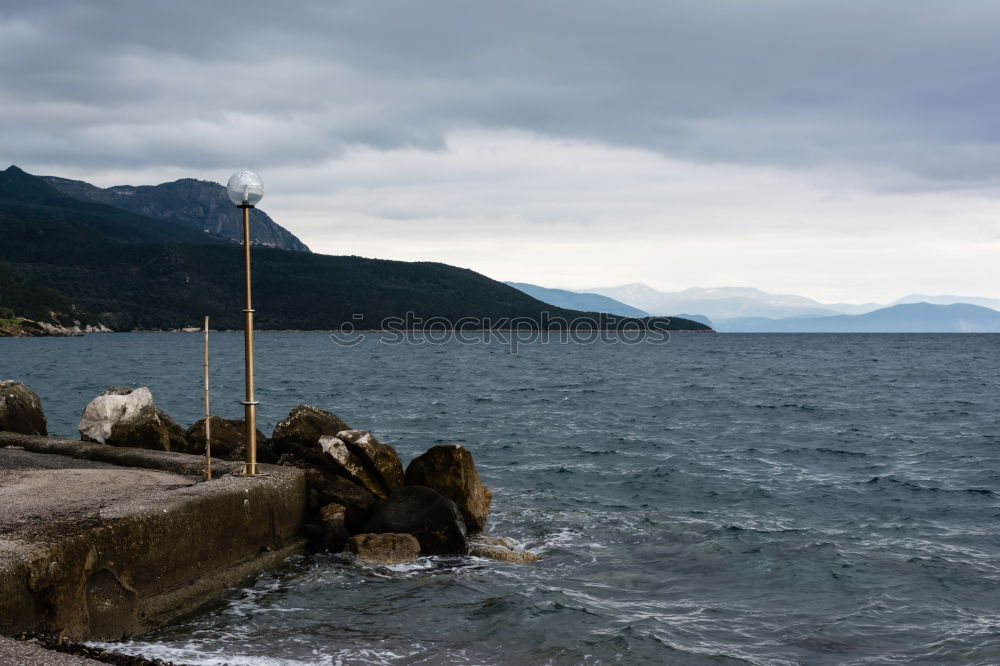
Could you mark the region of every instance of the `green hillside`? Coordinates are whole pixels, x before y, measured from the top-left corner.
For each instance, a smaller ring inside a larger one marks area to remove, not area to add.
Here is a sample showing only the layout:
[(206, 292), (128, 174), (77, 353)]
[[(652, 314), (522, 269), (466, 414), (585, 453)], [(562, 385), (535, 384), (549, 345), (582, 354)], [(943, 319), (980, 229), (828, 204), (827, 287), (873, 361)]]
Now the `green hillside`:
[[(13, 167), (0, 174), (0, 305), (22, 317), (59, 322), (103, 323), (115, 330), (172, 329), (199, 325), (207, 314), (217, 329), (242, 327), (243, 285), (242, 248), (200, 232), (98, 204), (79, 201), (54, 192), (48, 184)], [(517, 290), (472, 271), (437, 263), (414, 263), (318, 254), (254, 247), (252, 264), (257, 328), (266, 329), (336, 329), (347, 321), (359, 328), (378, 328), (386, 317), (445, 318), (453, 322), (467, 316), (491, 320), (494, 327), (513, 317), (539, 323), (543, 312), (568, 321), (582, 317), (600, 325), (597, 315), (551, 307)], [(707, 330), (706, 326), (680, 318), (657, 326), (674, 330)]]

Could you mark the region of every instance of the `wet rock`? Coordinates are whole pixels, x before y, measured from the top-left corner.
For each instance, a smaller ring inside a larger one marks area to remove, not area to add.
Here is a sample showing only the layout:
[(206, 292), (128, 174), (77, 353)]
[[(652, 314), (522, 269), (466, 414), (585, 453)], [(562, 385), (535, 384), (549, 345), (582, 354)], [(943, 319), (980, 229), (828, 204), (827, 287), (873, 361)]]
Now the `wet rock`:
[(350, 430), (350, 427), (333, 414), (309, 405), (299, 405), (292, 408), (288, 416), (276, 425), (271, 439), (275, 452), (279, 455), (290, 454), (302, 460), (318, 457), (321, 452), (318, 439), (323, 436), (335, 436), (343, 430)]
[(351, 536), (346, 527), (346, 507), (336, 503), (324, 505), (319, 511), (319, 516), (324, 533), (320, 548), (329, 552), (339, 552), (343, 550)]
[[(245, 435), (245, 421), (240, 419), (226, 419), (216, 416), (211, 416), (210, 421), (213, 457), (225, 458), (244, 445)], [(201, 419), (185, 431), (185, 437), (191, 448), (196, 451), (205, 452), (205, 419)], [(263, 443), (269, 442), (266, 437), (258, 428), (257, 433), (258, 448)]]
[(407, 486), (393, 492), (364, 526), (363, 533), (405, 533), (414, 535), (420, 543), (420, 551), (425, 554), (448, 554), (465, 555), (468, 549), (466, 527), (458, 509), (454, 502), (430, 488), (421, 486)]
[(470, 534), (478, 534), (484, 530), (493, 493), (484, 486), (474, 464), (472, 454), (462, 446), (457, 444), (434, 446), (422, 455), (414, 459), (407, 468), (405, 475), (406, 486), (427, 486), (455, 502), (461, 513)]
[(404, 486), (404, 470), (397, 453), (393, 447), (381, 443), (372, 435), (366, 431), (356, 430), (346, 430), (338, 433), (337, 438), (343, 441), (351, 451), (357, 455), (370, 469), (374, 470), (377, 476), (384, 486), (390, 492)]
[(508, 562), (521, 563), (535, 562), (539, 559), (537, 555), (521, 548), (512, 538), (477, 536), (469, 538), (469, 555), (489, 559)]
[(359, 533), (365, 523), (376, 511), (380, 503), (379, 498), (363, 487), (351, 482), (328, 468), (312, 466), (287, 455), (279, 459), (279, 464), (297, 467), (304, 470), (309, 495), (315, 494), (315, 501), (320, 506), (333, 503), (345, 506), (345, 525), (350, 533)]
[(153, 399), (149, 389), (144, 387), (134, 389), (113, 387), (106, 390), (87, 405), (78, 428), (83, 440), (116, 446), (196, 453), (187, 443), (183, 429), (153, 403)]
[(421, 546), (416, 537), (406, 533), (379, 533), (377, 534), (362, 534), (352, 537), (349, 542), (349, 548), (356, 556), (358, 560), (369, 563), (390, 565), (411, 562), (418, 558)]
[(319, 440), (320, 447), (334, 468), (350, 480), (364, 487), (381, 499), (387, 498), (389, 494), (386, 488), (365, 465), (359, 456), (347, 447), (345, 442), (336, 437), (328, 436), (322, 436)]
[(47, 423), (38, 395), (22, 383), (15, 381), (9, 380), (0, 382), (0, 431), (6, 431), (31, 435), (47, 435)]

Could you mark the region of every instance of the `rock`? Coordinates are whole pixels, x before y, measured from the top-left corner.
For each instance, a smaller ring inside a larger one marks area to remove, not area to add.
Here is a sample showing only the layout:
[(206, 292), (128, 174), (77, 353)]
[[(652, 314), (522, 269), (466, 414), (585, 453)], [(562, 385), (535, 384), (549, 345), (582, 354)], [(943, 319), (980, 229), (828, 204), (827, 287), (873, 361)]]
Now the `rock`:
[(78, 428), (83, 440), (105, 444), (148, 449), (197, 453), (188, 446), (182, 429), (166, 414), (155, 406), (149, 389), (144, 387), (135, 389), (115, 387), (106, 390), (87, 405)]
[(337, 437), (371, 469), (375, 471), (380, 481), (390, 492), (404, 486), (404, 470), (397, 453), (393, 447), (380, 443), (369, 432), (358, 430), (346, 430), (338, 433)]
[(320, 508), (319, 515), (324, 532), (323, 538), (320, 545), (322, 549), (331, 552), (341, 552), (351, 537), (346, 527), (346, 507), (336, 503), (331, 503)]
[(11, 380), (0, 382), (0, 431), (6, 431), (31, 435), (47, 435), (47, 423), (38, 395), (22, 383)]
[(526, 563), (538, 561), (539, 557), (529, 551), (523, 550), (513, 539), (481, 536), (469, 538), (469, 555), (494, 560), (518, 563)]
[(425, 554), (447, 554), (466, 555), (468, 548), (466, 526), (455, 503), (430, 488), (421, 486), (407, 486), (393, 492), (388, 500), (384, 502), (364, 526), (363, 533), (405, 533), (414, 535), (420, 543), (420, 551)]
[[(279, 457), (274, 451), (270, 441), (258, 431), (258, 437), (256, 445), (256, 459), (258, 463), (274, 464), (278, 461)], [(245, 461), (246, 457), (246, 446), (241, 437), (239, 445), (226, 456), (226, 459), (230, 461)], [(214, 455), (215, 445), (213, 441), (213, 457)]]
[(376, 511), (380, 502), (379, 498), (366, 489), (346, 479), (329, 469), (315, 467), (286, 455), (279, 459), (279, 464), (298, 467), (304, 470), (309, 495), (315, 494), (319, 505), (334, 503), (345, 506), (345, 525), (350, 533), (359, 533), (364, 524)]
[(386, 488), (364, 464), (360, 458), (348, 448), (345, 442), (336, 437), (328, 436), (322, 436), (319, 440), (320, 447), (335, 469), (340, 472), (350, 480), (364, 487), (381, 499), (386, 499), (389, 494)]
[(338, 432), (351, 429), (336, 416), (316, 407), (306, 405), (298, 405), (290, 410), (289, 416), (277, 424), (272, 435), (272, 444), (277, 455), (289, 453), (300, 459), (306, 459), (310, 453), (315, 454), (320, 453), (319, 440), (322, 436), (336, 436)]
[(349, 541), (349, 548), (356, 556), (358, 560), (369, 563), (389, 565), (406, 563), (416, 560), (420, 552), (420, 543), (412, 534), (402, 533), (379, 533), (377, 534), (362, 534), (352, 537)]
[(425, 486), (433, 489), (456, 503), (471, 534), (478, 534), (484, 530), (493, 493), (484, 486), (475, 467), (471, 453), (460, 444), (434, 446), (425, 453), (411, 461), (405, 473), (406, 486)]
[[(212, 457), (225, 458), (244, 445), (245, 423), (242, 419), (225, 419), (213, 415), (210, 419), (212, 446)], [(205, 451), (205, 419), (201, 419), (185, 431), (185, 437), (191, 449), (201, 452)], [(257, 435), (258, 449), (262, 442), (267, 443), (267, 439), (259, 429)]]

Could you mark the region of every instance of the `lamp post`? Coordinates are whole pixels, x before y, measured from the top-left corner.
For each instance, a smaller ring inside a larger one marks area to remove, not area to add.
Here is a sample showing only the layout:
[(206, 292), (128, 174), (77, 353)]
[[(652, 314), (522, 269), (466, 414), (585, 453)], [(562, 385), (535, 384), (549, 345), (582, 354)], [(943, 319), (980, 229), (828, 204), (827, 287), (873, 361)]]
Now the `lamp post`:
[(253, 336), (253, 313), (251, 294), (250, 248), (250, 235), (249, 212), (263, 196), (263, 186), (260, 176), (253, 171), (242, 169), (233, 174), (227, 185), (227, 195), (234, 205), (242, 210), (243, 222), (243, 237), (245, 276), (245, 306), (244, 312), (246, 398), (241, 402), (245, 407), (245, 428), (246, 458), (242, 473), (247, 476), (258, 476), (256, 460), (256, 408), (259, 403), (255, 400), (254, 381)]

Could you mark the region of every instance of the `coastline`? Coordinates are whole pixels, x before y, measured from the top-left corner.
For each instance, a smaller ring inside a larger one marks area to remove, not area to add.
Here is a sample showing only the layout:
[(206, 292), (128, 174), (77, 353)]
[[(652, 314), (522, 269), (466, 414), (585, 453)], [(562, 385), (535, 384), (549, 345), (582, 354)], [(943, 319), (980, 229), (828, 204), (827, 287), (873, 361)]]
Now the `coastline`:
[(72, 326), (61, 326), (19, 317), (0, 318), (0, 338), (7, 337), (81, 337), (88, 333), (107, 333), (113, 331), (102, 324), (95, 326), (89, 325), (81, 326), (79, 321)]
[[(137, 329), (125, 331), (116, 331), (103, 326), (100, 328), (88, 326), (83, 328), (76, 326), (69, 328), (36, 322), (30, 322), (42, 328), (17, 329), (5, 327), (0, 319), (0, 338), (7, 337), (81, 337), (93, 333), (188, 333), (203, 334), (205, 329), (190, 327), (171, 329)], [(509, 328), (476, 328), (408, 328), (376, 329), (351, 329), (349, 333), (427, 333), (432, 334), (451, 333), (541, 333), (556, 334), (569, 332), (561, 329), (549, 330)], [(255, 328), (254, 333), (345, 333), (340, 329), (277, 329)], [(664, 333), (719, 333), (714, 329), (674, 329), (662, 331)], [(622, 332), (616, 328), (581, 328), (571, 331), (590, 332)], [(242, 333), (244, 329), (209, 329), (209, 333)]]

